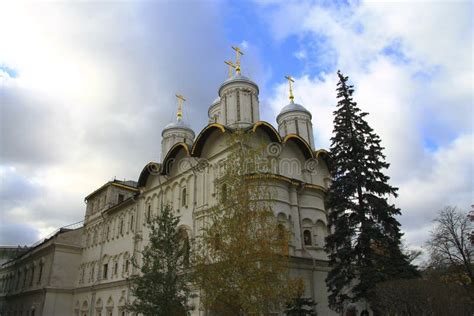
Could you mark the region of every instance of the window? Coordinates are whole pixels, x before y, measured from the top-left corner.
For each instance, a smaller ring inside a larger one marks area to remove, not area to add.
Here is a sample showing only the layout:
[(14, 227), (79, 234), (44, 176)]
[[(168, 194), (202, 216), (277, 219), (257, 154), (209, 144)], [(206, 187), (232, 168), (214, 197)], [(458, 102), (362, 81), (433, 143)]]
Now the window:
[(190, 246), (188, 233), (186, 229), (182, 227), (179, 230), (179, 236), (180, 234), (179, 240), (179, 244), (184, 254), (183, 259), (184, 264), (187, 265), (189, 264)]
[(306, 229), (306, 231), (305, 229), (303, 233), (304, 245), (306, 245), (311, 246), (312, 244), (311, 231)]
[(108, 264), (104, 264), (103, 267), (103, 279), (107, 279), (108, 271)]
[(118, 273), (118, 262), (115, 262), (114, 267), (114, 274), (117, 275)]
[(212, 239), (214, 239), (212, 243), (214, 247), (214, 250), (219, 251), (221, 247), (221, 242), (220, 238), (221, 238), (219, 233), (215, 233), (213, 237), (215, 237)]
[(83, 266), (81, 269), (80, 282), (78, 283), (83, 283), (84, 281), (85, 269)]
[(35, 268), (36, 267), (32, 266), (31, 271), (31, 276), (29, 285), (31, 286), (33, 285), (34, 277)]
[(148, 205), (147, 214), (147, 221), (150, 221), (151, 219), (151, 205)]
[(39, 268), (38, 282), (37, 280), (38, 284), (41, 282), (41, 281), (43, 269), (43, 263), (40, 263)]
[(96, 245), (97, 243), (97, 238), (98, 236), (97, 231), (98, 230), (94, 231), (92, 243), (94, 244), (92, 245)]
[(119, 203), (123, 202), (124, 198), (124, 195), (123, 194), (119, 194), (118, 197), (118, 203)]
[(277, 227), (278, 235), (278, 239), (281, 240), (285, 239), (285, 236), (286, 230), (283, 224), (279, 223)]
[(123, 235), (123, 225), (124, 223), (123, 218), (120, 222), (120, 229), (119, 230), (121, 235)]
[(28, 271), (28, 270), (26, 267), (23, 279), (23, 283), (22, 287), (25, 287), (26, 286), (26, 282)]
[(182, 201), (181, 205), (183, 206), (186, 206), (187, 204), (187, 195), (186, 197), (187, 192), (186, 188), (183, 188), (182, 191), (182, 196), (181, 203)]
[(125, 272), (128, 273), (129, 269), (129, 259), (126, 259), (125, 264)]
[(221, 194), (222, 202), (226, 202), (227, 200), (227, 185), (224, 183), (221, 188), (222, 193)]
[(135, 216), (131, 215), (130, 222), (130, 230), (133, 231), (133, 227), (134, 217)]

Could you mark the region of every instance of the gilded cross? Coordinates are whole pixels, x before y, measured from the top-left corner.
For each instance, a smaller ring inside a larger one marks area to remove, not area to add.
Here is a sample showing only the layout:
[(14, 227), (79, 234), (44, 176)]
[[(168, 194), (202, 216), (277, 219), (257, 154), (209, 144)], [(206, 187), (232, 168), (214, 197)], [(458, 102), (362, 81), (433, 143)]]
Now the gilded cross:
[(236, 73), (239, 74), (240, 74), (240, 69), (241, 71), (240, 64), (240, 59), (241, 55), (245, 55), (244, 54), (240, 49), (240, 48), (236, 46), (232, 46), (232, 48), (236, 53), (236, 61), (235, 65)]
[(294, 99), (293, 90), (293, 86), (294, 80), (291, 76), (288, 75), (284, 77), (288, 80), (289, 86), (289, 97), (290, 101), (294, 102), (293, 101)]
[(178, 105), (177, 118), (180, 122), (182, 119), (183, 115), (182, 106), (184, 101), (186, 101), (186, 99), (180, 94), (176, 94), (176, 96), (178, 100)]
[(229, 66), (228, 71), (228, 78), (232, 78), (233, 74), (233, 69), (237, 66), (231, 62), (233, 61), (225, 61), (225, 65), (226, 64)]

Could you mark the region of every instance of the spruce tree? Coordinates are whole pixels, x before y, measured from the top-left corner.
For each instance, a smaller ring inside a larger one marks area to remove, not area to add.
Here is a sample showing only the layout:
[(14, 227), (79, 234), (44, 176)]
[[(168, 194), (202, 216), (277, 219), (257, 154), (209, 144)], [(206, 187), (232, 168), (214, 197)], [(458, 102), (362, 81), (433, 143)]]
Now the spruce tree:
[(141, 264), (134, 258), (133, 263), (135, 267), (139, 268), (141, 273), (130, 277), (130, 288), (135, 301), (124, 308), (128, 311), (145, 315), (166, 316), (187, 315), (191, 307), (187, 304), (190, 296), (189, 281), (187, 272), (189, 251), (189, 241), (183, 238), (182, 231), (178, 230), (179, 216), (174, 216), (170, 206), (164, 205), (157, 216), (147, 219), (147, 225), (150, 231), (148, 244), (142, 252)]
[(328, 251), (331, 269), (326, 280), (329, 291), (329, 301), (331, 308), (340, 311), (346, 301), (372, 300), (376, 283), (393, 279), (413, 277), (418, 275), (416, 268), (409, 263), (407, 258), (400, 249), (402, 236), (400, 225), (395, 216), (401, 214), (399, 209), (388, 201), (389, 196), (397, 197), (397, 189), (388, 184), (389, 177), (383, 173), (389, 166), (385, 159), (379, 137), (364, 119), (369, 113), (362, 112), (352, 98), (353, 86), (347, 84), (348, 78), (338, 71), (339, 80), (337, 90), (338, 105), (334, 115), (334, 128), (330, 151), (330, 167), (333, 179), (327, 198), (327, 207), (329, 211), (328, 223), (331, 233), (326, 239), (326, 250)]

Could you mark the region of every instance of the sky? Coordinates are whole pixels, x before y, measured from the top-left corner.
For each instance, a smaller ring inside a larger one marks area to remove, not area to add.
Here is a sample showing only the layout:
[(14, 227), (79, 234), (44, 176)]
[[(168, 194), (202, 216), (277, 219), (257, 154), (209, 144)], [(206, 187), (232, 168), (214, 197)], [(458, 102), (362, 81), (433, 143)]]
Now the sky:
[(242, 71), (260, 86), (260, 117), (276, 126), (275, 117), (288, 102), (286, 75), (294, 76), (295, 100), (312, 112), (316, 147), (329, 149), (336, 98), (337, 70), (341, 70), (355, 87), (354, 99), (362, 110), (370, 113), (367, 120), (381, 138), (390, 167), (387, 171), (392, 185), (399, 188), (399, 197), (390, 199), (403, 211), (400, 217), (405, 242), (411, 247), (421, 247), (429, 236), (437, 211), (450, 204), (468, 212), (474, 203), (473, 62), (473, 4), (469, 1), (269, 1), (108, 1), (32, 2), (12, 1), (0, 2), (0, 245), (31, 244), (60, 227), (82, 220), (85, 212), (84, 197), (113, 178), (136, 180), (147, 162), (160, 160), (161, 129), (174, 119), (176, 110), (175, 92), (180, 92), (187, 97), (184, 115), (197, 134), (207, 124), (207, 109), (215, 98), (220, 84), (227, 78), (227, 67), (222, 61), (235, 58), (230, 45), (238, 45), (243, 50)]

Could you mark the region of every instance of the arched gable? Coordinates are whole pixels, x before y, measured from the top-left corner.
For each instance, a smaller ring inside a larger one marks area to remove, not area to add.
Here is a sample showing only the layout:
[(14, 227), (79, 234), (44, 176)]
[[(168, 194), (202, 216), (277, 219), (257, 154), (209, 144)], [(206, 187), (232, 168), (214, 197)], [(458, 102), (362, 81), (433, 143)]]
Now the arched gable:
[(161, 174), (168, 174), (171, 168), (171, 164), (173, 160), (181, 150), (184, 150), (186, 155), (189, 156), (190, 154), (190, 150), (188, 144), (181, 142), (179, 142), (171, 147), (162, 162)]
[(316, 151), (315, 150), (314, 155), (317, 159), (318, 158), (326, 159), (329, 155), (329, 152), (324, 149), (320, 149)]
[(277, 142), (281, 144), (282, 140), (279, 134), (271, 124), (267, 122), (263, 121), (258, 121), (253, 125), (252, 130), (254, 133), (259, 129), (263, 130), (269, 137), (273, 142)]
[(154, 162), (149, 162), (143, 169), (140, 174), (138, 182), (138, 188), (146, 186), (146, 183), (150, 174), (157, 174), (161, 172), (161, 164)]
[(288, 134), (283, 140), (283, 144), (284, 144), (288, 142), (294, 142), (302, 152), (305, 158), (308, 159), (313, 158), (313, 152), (310, 146), (303, 138), (298, 135), (294, 134)]
[(195, 141), (192, 148), (191, 155), (195, 157), (200, 157), (206, 141), (211, 134), (216, 131), (221, 131), (219, 132), (225, 133), (226, 129), (225, 128), (222, 124), (217, 123), (213, 123), (208, 125), (200, 132)]

